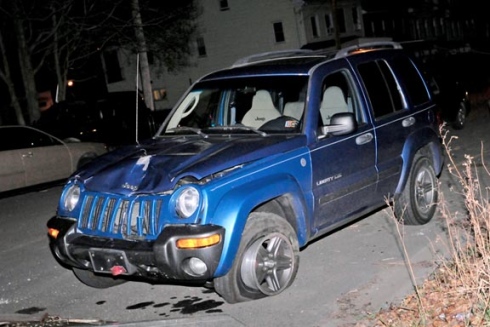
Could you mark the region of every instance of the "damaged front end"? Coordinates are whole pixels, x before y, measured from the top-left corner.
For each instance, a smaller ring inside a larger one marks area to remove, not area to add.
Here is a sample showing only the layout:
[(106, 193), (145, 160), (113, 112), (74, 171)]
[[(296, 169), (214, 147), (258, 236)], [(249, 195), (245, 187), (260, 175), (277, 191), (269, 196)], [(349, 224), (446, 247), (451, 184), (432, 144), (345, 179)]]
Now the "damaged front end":
[(202, 192), (199, 184), (181, 183), (174, 191), (161, 194), (120, 194), (95, 192), (86, 190), (84, 184), (74, 178), (66, 186), (61, 197), (58, 209), (58, 215), (49, 220), (47, 224), (51, 250), (57, 259), (66, 265), (76, 268), (92, 271), (97, 274), (112, 276), (134, 276), (156, 280), (193, 280), (206, 281), (212, 278), (220, 260), (225, 230), (219, 226), (198, 224), (198, 214), (202, 206)]
[[(231, 235), (224, 235), (232, 232), (236, 222), (230, 218), (237, 214), (233, 207), (218, 213), (216, 208), (224, 194), (233, 187), (233, 182), (243, 169), (265, 155), (269, 158), (304, 143), (302, 138), (285, 136), (269, 137), (242, 135), (234, 137), (218, 136), (205, 139), (192, 135), (153, 140), (141, 145), (119, 149), (99, 158), (73, 175), (63, 189), (58, 206), (57, 215), (48, 221), (48, 232), (52, 252), (59, 261), (72, 268), (83, 283), (88, 283), (78, 276), (77, 271), (92, 272), (98, 277), (135, 277), (161, 281), (168, 280), (206, 282), (220, 275), (230, 265), (223, 257), (229, 254)], [(236, 242), (232, 244), (233, 251), (238, 246)]]

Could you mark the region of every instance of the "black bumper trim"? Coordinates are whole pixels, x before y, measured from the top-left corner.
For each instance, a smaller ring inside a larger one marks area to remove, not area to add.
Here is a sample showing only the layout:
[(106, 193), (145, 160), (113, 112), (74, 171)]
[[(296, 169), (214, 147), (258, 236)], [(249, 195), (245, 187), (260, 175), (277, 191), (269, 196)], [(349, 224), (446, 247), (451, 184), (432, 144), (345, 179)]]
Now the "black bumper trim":
[[(115, 250), (123, 251), (131, 268), (129, 271), (140, 277), (161, 280), (194, 280), (204, 281), (212, 279), (221, 257), (225, 230), (222, 226), (208, 225), (167, 225), (155, 241), (114, 239), (80, 234), (75, 231), (76, 221), (59, 217), (54, 217), (48, 221), (48, 228), (57, 228), (60, 232), (56, 239), (50, 238), (50, 247), (55, 257), (66, 265), (83, 269), (93, 270), (89, 252), (95, 248), (100, 252), (106, 250), (109, 254)], [(178, 249), (175, 245), (178, 239), (188, 237), (206, 237), (218, 233), (221, 237), (221, 242), (213, 246), (194, 249)], [(184, 271), (182, 264), (187, 258), (196, 257), (203, 261), (208, 268), (206, 273), (201, 276), (194, 276)]]

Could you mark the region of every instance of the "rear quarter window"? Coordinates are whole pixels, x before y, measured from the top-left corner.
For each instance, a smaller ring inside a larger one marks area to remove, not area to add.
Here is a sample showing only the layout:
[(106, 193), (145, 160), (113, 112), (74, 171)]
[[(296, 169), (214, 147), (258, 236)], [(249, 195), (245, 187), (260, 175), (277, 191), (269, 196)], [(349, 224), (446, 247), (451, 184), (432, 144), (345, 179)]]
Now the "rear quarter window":
[(413, 106), (421, 105), (429, 101), (429, 94), (424, 81), (421, 75), (414, 64), (408, 57), (400, 56), (393, 59), (392, 66), (396, 73), (405, 91)]

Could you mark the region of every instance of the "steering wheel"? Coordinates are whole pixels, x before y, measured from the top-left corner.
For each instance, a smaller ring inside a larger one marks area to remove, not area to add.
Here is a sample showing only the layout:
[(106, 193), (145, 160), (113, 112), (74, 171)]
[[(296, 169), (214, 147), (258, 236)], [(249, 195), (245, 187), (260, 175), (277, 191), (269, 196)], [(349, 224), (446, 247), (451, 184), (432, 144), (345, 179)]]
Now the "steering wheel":
[(259, 129), (259, 130), (267, 132), (267, 131), (272, 132), (283, 132), (290, 133), (299, 131), (300, 125), (300, 121), (293, 117), (289, 116), (281, 116), (277, 118), (269, 121), (263, 124)]

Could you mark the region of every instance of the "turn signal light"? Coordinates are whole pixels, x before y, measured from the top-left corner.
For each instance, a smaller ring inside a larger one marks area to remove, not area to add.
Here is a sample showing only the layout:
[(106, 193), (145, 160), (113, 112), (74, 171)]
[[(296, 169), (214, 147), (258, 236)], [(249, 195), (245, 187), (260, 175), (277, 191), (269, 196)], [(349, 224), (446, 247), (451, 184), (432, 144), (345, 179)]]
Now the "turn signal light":
[(49, 228), (48, 231), (48, 235), (55, 239), (57, 238), (59, 234), (59, 230), (53, 228)]
[(176, 244), (177, 248), (181, 249), (185, 249), (200, 248), (211, 246), (217, 244), (221, 241), (221, 238), (219, 234), (215, 234), (208, 237), (202, 238), (186, 238), (177, 240)]

